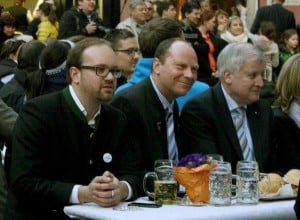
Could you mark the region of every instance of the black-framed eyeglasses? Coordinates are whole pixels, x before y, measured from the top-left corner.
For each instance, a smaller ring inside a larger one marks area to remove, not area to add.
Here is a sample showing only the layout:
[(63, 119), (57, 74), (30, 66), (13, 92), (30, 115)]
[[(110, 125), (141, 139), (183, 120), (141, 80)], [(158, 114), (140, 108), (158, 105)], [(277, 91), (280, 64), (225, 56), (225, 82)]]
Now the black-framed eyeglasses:
[(126, 49), (114, 50), (117, 52), (121, 52), (125, 53), (130, 56), (134, 56), (136, 54), (134, 53), (139, 53), (140, 52), (139, 48), (128, 48), (130, 49)]
[(106, 66), (95, 66), (81, 65), (80, 68), (82, 69), (86, 69), (95, 71), (95, 72), (97, 76), (105, 78), (109, 73), (113, 73), (111, 74), (116, 78), (120, 78), (122, 74), (121, 73), (119, 69), (113, 68), (111, 69)]

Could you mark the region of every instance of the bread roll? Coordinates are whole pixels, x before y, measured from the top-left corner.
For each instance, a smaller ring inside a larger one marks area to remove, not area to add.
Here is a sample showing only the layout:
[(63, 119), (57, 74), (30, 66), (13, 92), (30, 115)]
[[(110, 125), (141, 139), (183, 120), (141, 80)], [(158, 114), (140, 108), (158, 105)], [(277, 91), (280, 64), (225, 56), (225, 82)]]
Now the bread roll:
[(286, 183), (291, 184), (294, 194), (297, 194), (298, 190), (299, 183), (300, 179), (300, 170), (298, 169), (292, 169), (290, 170), (285, 174), (284, 179)]
[(290, 170), (285, 174), (284, 179), (287, 183), (297, 186), (299, 185), (300, 177), (300, 170), (296, 169), (292, 169)]
[(264, 194), (277, 193), (278, 191), (284, 183), (284, 182), (281, 176), (275, 173), (269, 173), (266, 178), (265, 176), (259, 183), (259, 187), (260, 193)]

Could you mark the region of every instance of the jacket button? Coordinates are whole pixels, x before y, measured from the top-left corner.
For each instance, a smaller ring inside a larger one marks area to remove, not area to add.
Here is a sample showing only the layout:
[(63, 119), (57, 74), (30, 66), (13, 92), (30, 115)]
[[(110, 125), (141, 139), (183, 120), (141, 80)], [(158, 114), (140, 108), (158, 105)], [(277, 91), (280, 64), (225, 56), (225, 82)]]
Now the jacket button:
[(92, 165), (93, 163), (93, 161), (91, 160), (89, 160), (89, 164)]

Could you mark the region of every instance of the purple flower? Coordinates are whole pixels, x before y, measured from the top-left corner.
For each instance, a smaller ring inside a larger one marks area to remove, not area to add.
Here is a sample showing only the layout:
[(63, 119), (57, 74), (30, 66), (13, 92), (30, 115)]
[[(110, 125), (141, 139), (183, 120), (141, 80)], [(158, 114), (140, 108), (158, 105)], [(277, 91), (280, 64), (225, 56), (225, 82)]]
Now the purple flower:
[(186, 167), (191, 167), (189, 168), (196, 167), (205, 163), (206, 163), (207, 159), (207, 156), (205, 154), (201, 153), (193, 153), (195, 154), (190, 154), (180, 159), (177, 166)]

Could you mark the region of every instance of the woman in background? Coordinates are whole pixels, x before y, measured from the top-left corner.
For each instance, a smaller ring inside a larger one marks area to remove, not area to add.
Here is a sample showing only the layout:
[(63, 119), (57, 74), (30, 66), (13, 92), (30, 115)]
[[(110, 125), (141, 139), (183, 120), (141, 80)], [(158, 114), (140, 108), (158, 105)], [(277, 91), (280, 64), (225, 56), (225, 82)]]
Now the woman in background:
[(275, 142), (277, 145), (277, 154), (278, 158), (276, 163), (279, 167), (277, 169), (283, 173), (285, 173), (291, 169), (295, 168), (300, 169), (300, 98), (300, 53), (289, 58), (282, 68), (276, 84), (276, 99), (273, 106), (274, 114), (274, 137), (276, 138)]
[(59, 23), (58, 23), (55, 12), (53, 9), (53, 5), (45, 2), (39, 6), (39, 9), (41, 22), (38, 26), (37, 37), (38, 40), (43, 41), (49, 38), (56, 39), (58, 36)]

